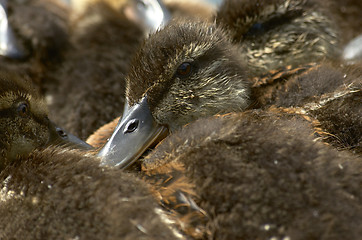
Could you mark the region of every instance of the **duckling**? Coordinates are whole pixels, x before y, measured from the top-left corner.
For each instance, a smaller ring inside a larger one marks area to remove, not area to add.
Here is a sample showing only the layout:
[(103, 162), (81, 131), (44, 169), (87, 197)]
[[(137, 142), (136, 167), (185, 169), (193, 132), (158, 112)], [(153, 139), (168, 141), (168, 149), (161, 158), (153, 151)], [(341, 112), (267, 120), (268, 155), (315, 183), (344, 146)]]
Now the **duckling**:
[[(165, 127), (172, 132), (193, 121), (200, 117), (209, 116), (219, 113), (242, 111), (248, 108), (263, 107), (254, 105), (261, 99), (258, 90), (263, 98), (268, 98), (268, 92), (255, 81), (254, 77), (260, 78), (258, 64), (245, 61), (245, 55), (240, 49), (240, 45), (248, 45), (247, 40), (237, 44), (230, 43), (230, 29), (226, 33), (220, 26), (226, 25), (221, 18), (218, 26), (180, 21), (171, 23), (163, 29), (150, 37), (136, 54), (127, 77), (127, 85), (126, 94), (129, 108), (125, 112), (110, 140), (99, 153), (107, 164), (116, 165), (120, 167), (126, 167), (133, 163), (152, 142), (165, 132)], [(316, 3), (305, 1), (290, 1), (284, 2), (276, 1), (271, 5), (262, 5), (257, 11), (271, 11), (272, 20), (267, 21), (268, 30), (266, 34), (259, 38), (254, 37), (259, 40), (271, 33), (275, 28), (280, 30), (287, 25), (279, 23), (285, 17), (291, 21), (290, 28), (304, 29), (300, 34), (305, 34), (305, 26), (300, 21), (305, 23), (308, 18), (298, 19), (311, 13), (311, 20), (314, 25), (311, 35), (316, 39), (320, 28), (325, 28), (325, 32), (320, 33), (328, 35), (310, 45), (302, 40), (299, 51), (304, 52), (320, 44), (320, 56), (331, 56), (336, 41), (332, 40), (335, 36), (333, 28), (327, 17), (315, 10)], [(299, 74), (313, 69), (315, 63), (304, 65), (300, 68), (285, 60), (283, 64), (289, 64), (285, 68), (290, 71), (282, 71), (279, 75), (291, 73), (292, 77)], [(283, 80), (278, 88), (278, 82), (266, 85), (276, 92), (285, 85), (284, 77), (280, 77)], [(227, 1), (220, 11), (219, 16), (227, 6), (232, 10), (235, 2)], [(265, 46), (284, 35), (276, 34), (272, 40), (260, 45)], [(281, 56), (294, 59), (294, 54), (288, 52)], [(115, 147), (112, 142), (124, 144), (124, 149)], [(245, 28), (249, 30), (248, 24), (244, 23)], [(251, 2), (249, 7), (256, 8)], [(298, 64), (304, 61), (302, 57)], [(254, 13), (256, 18), (260, 15)], [(307, 51), (314, 53), (318, 51)], [(320, 59), (316, 56), (314, 60)]]
[(0, 161), (0, 171), (7, 165), (15, 160), (19, 156), (24, 156), (28, 154), (34, 149), (57, 144), (61, 145), (74, 143), (87, 149), (90, 146), (71, 135), (67, 135), (62, 129), (57, 127), (50, 121), (48, 117), (46, 104), (30, 81), (25, 80), (13, 73), (4, 71), (0, 71), (0, 107), (1, 117), (0, 126), (1, 130), (0, 153), (2, 161)]
[(17, 159), (13, 164), (9, 164), (0, 174), (0, 222), (1, 228), (0, 239), (21, 239), (25, 237), (31, 239), (184, 239), (169, 223), (167, 213), (159, 207), (150, 195), (145, 183), (137, 179), (134, 175), (114, 169), (99, 167), (99, 160), (88, 154), (74, 150), (58, 147), (49, 147), (40, 151), (36, 150), (30, 154)]
[(15, 74), (0, 71), (0, 212), (0, 239), (17, 239), (25, 237), (32, 239), (66, 239), (70, 238), (107, 239), (123, 238), (128, 239), (176, 239), (179, 235), (168, 221), (167, 213), (162, 210), (151, 197), (147, 190), (147, 186), (130, 174), (106, 168), (99, 167), (99, 159), (81, 149), (89, 150), (85, 144), (67, 135), (54, 126), (47, 116), (46, 104), (30, 81), (25, 81)]
[[(272, 84), (262, 84), (257, 87), (253, 87), (253, 93), (258, 102), (260, 107), (267, 108), (271, 106), (292, 108), (297, 112), (307, 117), (314, 119), (318, 121), (318, 127), (324, 131), (323, 137), (324, 141), (342, 150), (349, 150), (354, 153), (361, 154), (362, 128), (361, 96), (362, 82), (362, 68), (358, 65), (349, 65), (324, 63), (312, 66), (308, 69), (302, 69), (298, 74), (286, 76), (277, 72), (275, 74), (280, 80), (276, 81)], [(287, 82), (283, 77), (288, 78)], [(272, 75), (268, 77), (274, 78)]]
[(1, 31), (1, 43), (2, 49), (13, 49), (11, 54), (1, 51), (1, 69), (16, 72), (23, 78), (30, 79), (41, 91), (43, 81), (45, 81), (45, 74), (46, 70), (51, 69), (59, 63), (64, 49), (68, 47), (68, 9), (62, 5), (59, 4), (57, 0), (45, 0), (33, 1), (29, 0), (23, 1), (13, 1), (3, 0), (0, 4), (4, 26)]
[(121, 114), (123, 109), (118, 106), (123, 105), (124, 99), (125, 83), (124, 78), (129, 68), (129, 62), (133, 53), (139, 45), (145, 36), (144, 30), (138, 25), (129, 19), (127, 17), (123, 11), (114, 8), (105, 2), (97, 1), (89, 6), (86, 12), (75, 21), (72, 36), (73, 49), (67, 52), (62, 66), (56, 71), (51, 73), (53, 79), (56, 84), (48, 86), (48, 94), (52, 99), (50, 106), (51, 116), (55, 121), (80, 138), (85, 139), (98, 128)]
[[(361, 206), (362, 196), (360, 192), (362, 163), (360, 159), (343, 152), (339, 152), (315, 140), (312, 135), (313, 131), (308, 122), (294, 114), (284, 114), (277, 110), (269, 111), (254, 110), (241, 113), (234, 113), (222, 116), (201, 119), (186, 126), (168, 137), (142, 160), (142, 172), (146, 177), (146, 181), (151, 177), (155, 178), (161, 173), (166, 171), (175, 177), (162, 181), (156, 179), (152, 182), (156, 189), (165, 189), (159, 192), (167, 202), (168, 192), (176, 192), (189, 187), (195, 192), (194, 200), (199, 207), (208, 213), (209, 219), (206, 225), (206, 239), (335, 239), (358, 239), (362, 232), (360, 228), (362, 211)], [(188, 179), (184, 185), (172, 185), (177, 179), (177, 175), (172, 173), (175, 165), (179, 166), (179, 173)]]
[(233, 42), (240, 44), (241, 50), (245, 57), (249, 68), (252, 69), (254, 76), (264, 74), (269, 71), (290, 65), (294, 68), (307, 63), (328, 59), (335, 59), (339, 54), (338, 31), (333, 22), (333, 18), (328, 16), (328, 10), (322, 7), (318, 1), (307, 1), (295, 0), (287, 1), (283, 0), (263, 1), (252, 1), (226, 0), (221, 6), (217, 14), (216, 19), (217, 24), (228, 30)]
[[(136, 54), (126, 79), (127, 83), (126, 95), (128, 104), (123, 116), (115, 131), (119, 134), (114, 134), (110, 140), (100, 152), (100, 156), (111, 165), (121, 165), (125, 167), (131, 164), (141, 153), (138, 149), (142, 146), (144, 151), (152, 141), (159, 136), (165, 134), (165, 124), (171, 132), (200, 117), (235, 111), (242, 111), (248, 107), (250, 100), (250, 85), (243, 62), (237, 47), (231, 43), (223, 30), (207, 23), (185, 22), (181, 23), (178, 21), (170, 23), (158, 32), (148, 38)], [(124, 143), (127, 150), (121, 153), (120, 148), (113, 148), (112, 143), (121, 140), (121, 135), (127, 138)], [(119, 161), (124, 158), (128, 160)]]

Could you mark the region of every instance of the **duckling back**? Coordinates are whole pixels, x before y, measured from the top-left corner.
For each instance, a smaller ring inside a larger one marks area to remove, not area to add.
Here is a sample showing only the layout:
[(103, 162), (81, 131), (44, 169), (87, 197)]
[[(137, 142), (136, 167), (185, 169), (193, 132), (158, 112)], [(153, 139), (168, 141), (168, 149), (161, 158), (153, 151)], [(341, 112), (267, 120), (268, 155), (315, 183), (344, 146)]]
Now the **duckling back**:
[(219, 9), (216, 20), (218, 24), (227, 29), (234, 42), (240, 44), (242, 53), (244, 54), (249, 67), (254, 76), (289, 65), (296, 67), (311, 62), (334, 58), (338, 55), (338, 39), (337, 30), (331, 18), (325, 13), (328, 11), (321, 7), (318, 1), (302, 1), (298, 0), (288, 1), (283, 0), (267, 1), (251, 1), (227, 0)]
[(98, 160), (84, 153), (60, 148), (50, 148), (40, 151), (35, 151), (27, 157), (20, 159), (0, 173), (0, 230), (0, 239), (20, 239), (25, 237), (31, 239), (177, 239), (167, 224), (162, 221), (168, 218), (148, 194), (147, 186), (132, 175), (118, 170), (99, 167)]
[(244, 239), (284, 238), (297, 239), (339, 239), (343, 238), (358, 239), (361, 233), (360, 225), (362, 212), (360, 206), (362, 198), (359, 190), (361, 183), (361, 161), (348, 154), (338, 152), (316, 141), (312, 135), (313, 130), (306, 121), (296, 115), (282, 113), (277, 110), (271, 111), (255, 111), (203, 119), (189, 125), (167, 138), (150, 154), (143, 161), (143, 172), (165, 170), (170, 163), (176, 163), (183, 166), (185, 177), (193, 184), (196, 194), (195, 201), (210, 217), (210, 221), (206, 224), (209, 237), (217, 239)]
[(50, 107), (51, 115), (55, 121), (70, 131), (82, 138), (86, 138), (99, 127), (121, 114), (123, 109), (124, 99), (125, 84), (124, 76), (128, 70), (129, 62), (133, 52), (143, 38), (143, 33), (139, 27), (127, 19), (124, 14), (104, 3), (100, 2), (90, 6), (86, 12), (74, 24), (74, 30), (72, 38), (72, 49), (66, 53), (66, 56), (62, 66), (50, 74), (56, 84), (47, 86), (47, 91), (52, 100)]
[(46, 71), (56, 66), (61, 62), (62, 55), (64, 51), (68, 46), (69, 31), (68, 27), (69, 10), (54, 0), (43, 0), (39, 1), (7, 1), (6, 8), (9, 27), (14, 31), (14, 41), (17, 41), (22, 47), (24, 56), (20, 59), (14, 59), (2, 56), (1, 59), (1, 69), (15, 72), (25, 78), (29, 79), (41, 90), (43, 90), (43, 83), (49, 80), (45, 77)]

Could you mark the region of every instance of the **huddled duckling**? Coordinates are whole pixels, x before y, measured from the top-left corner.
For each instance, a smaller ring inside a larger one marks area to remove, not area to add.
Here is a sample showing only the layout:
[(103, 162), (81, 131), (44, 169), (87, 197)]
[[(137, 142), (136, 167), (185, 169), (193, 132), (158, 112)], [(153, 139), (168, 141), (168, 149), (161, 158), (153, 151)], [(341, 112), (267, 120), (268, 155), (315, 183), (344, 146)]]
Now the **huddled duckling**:
[(48, 115), (47, 107), (44, 101), (30, 81), (27, 81), (18, 76), (16, 73), (0, 71), (0, 105), (1, 119), (0, 123), (1, 133), (1, 141), (0, 145), (1, 151), (0, 171), (7, 165), (14, 161), (20, 156), (25, 156), (30, 153), (33, 149), (42, 148), (48, 145), (55, 144), (60, 145), (64, 144), (68, 145), (73, 143), (86, 148), (91, 147), (75, 137), (71, 135), (67, 135), (63, 130), (56, 126), (49, 120)]
[[(361, 218), (360, 197), (357, 186), (361, 183), (359, 160), (348, 154), (340, 153), (315, 141), (308, 135), (312, 132), (307, 124), (277, 116), (265, 117), (261, 114), (236, 114), (226, 120), (205, 120), (192, 124), (196, 119), (224, 113), (243, 111), (249, 107), (255, 98), (252, 84), (257, 83), (249, 77), (260, 74), (247, 66), (239, 47), (231, 43), (227, 32), (213, 25), (187, 22), (173, 22), (149, 38), (143, 45), (133, 60), (127, 79), (127, 107), (112, 136), (99, 154), (103, 159), (103, 164), (126, 168), (132, 165), (167, 129), (173, 133), (143, 161), (141, 173), (145, 173), (145, 181), (151, 182), (160, 203), (176, 215), (181, 214), (181, 219), (192, 219), (179, 224), (186, 231), (191, 230), (191, 235), (195, 237), (206, 235), (218, 238), (259, 238), (276, 236), (282, 238), (319, 238), (323, 236), (339, 238), (346, 236), (356, 240), (360, 233), (358, 224), (349, 226), (349, 222)], [(257, 172), (261, 167), (260, 179), (271, 179), (259, 182), (256, 174), (249, 174), (249, 182), (256, 181), (255, 188), (238, 188), (238, 184), (248, 172), (238, 168), (250, 159), (258, 164), (249, 168)], [(296, 7), (296, 11), (284, 16), (293, 19), (304, 15), (301, 7), (305, 7), (310, 15), (309, 5), (304, 2), (286, 1), (286, 5)], [(330, 46), (332, 50), (326, 49), (312, 61), (323, 59), (334, 54), (334, 44), (321, 41), (322, 46)], [(290, 74), (302, 72), (306, 74), (317, 65), (311, 63), (303, 68), (288, 69)], [(352, 166), (344, 176), (334, 175), (336, 170), (343, 168), (344, 159)], [(319, 94), (337, 89), (340, 82), (338, 78), (335, 85), (316, 89)], [(279, 174), (270, 176), (268, 170), (270, 164), (278, 165), (280, 160), (285, 168), (279, 169), (270, 168)], [(229, 186), (222, 180), (234, 176), (227, 193), (218, 195), (218, 191), (223, 192), (223, 185)], [(201, 224), (210, 217), (208, 228), (204, 229), (187, 213), (198, 216)], [(254, 203), (246, 218), (242, 209)], [(314, 19), (317, 28), (329, 23)], [(178, 184), (176, 176), (191, 178)], [(300, 201), (305, 197), (315, 200), (301, 205)], [(289, 196), (283, 195), (285, 188), (293, 190)], [(345, 203), (335, 209), (335, 199)], [(329, 33), (321, 32), (334, 39), (334, 30)], [(179, 210), (177, 206), (186, 207), (186, 217), (182, 216), (185, 209)], [(178, 133), (188, 123), (190, 131), (182, 130)], [(232, 139), (223, 143), (222, 139), (228, 136)], [(326, 228), (336, 222), (331, 231)], [(319, 209), (313, 212), (314, 203)], [(247, 198), (255, 192), (255, 198)], [(274, 19), (266, 25), (275, 24)], [(194, 138), (195, 145), (189, 143)], [(313, 14), (325, 19), (323, 15)], [(317, 38), (318, 29), (313, 36)], [(276, 6), (285, 6), (279, 2)], [(275, 155), (277, 163), (272, 160)], [(293, 216), (287, 214), (292, 210)], [(286, 59), (291, 55), (285, 54)], [(196, 203), (187, 199), (192, 198)]]
[(340, 54), (338, 50), (338, 32), (327, 8), (322, 7), (318, 1), (308, 0), (295, 0), (287, 1), (283, 0), (263, 1), (252, 1), (228, 0), (223, 3), (218, 11), (216, 20), (217, 24), (228, 30), (231, 37), (234, 42), (240, 44), (244, 56), (248, 65), (249, 69), (252, 69), (253, 74), (261, 74), (290, 65), (294, 68), (312, 62), (327, 59), (334, 59)]
[[(184, 125), (200, 117), (235, 111), (241, 111), (247, 108), (250, 102), (250, 82), (247, 78), (245, 67), (237, 47), (232, 44), (223, 30), (212, 25), (201, 23), (187, 22), (181, 23), (176, 22), (168, 24), (163, 30), (151, 36), (143, 45), (134, 58), (127, 79), (127, 88), (126, 93), (128, 106), (116, 130), (119, 134), (114, 134), (101, 153), (102, 156), (105, 151), (111, 150), (106, 158), (109, 164), (127, 166), (140, 155), (139, 147), (145, 146), (144, 151), (149, 143), (163, 133), (166, 125), (172, 131), (178, 129)], [(112, 148), (112, 141), (118, 141), (121, 135), (127, 138), (125, 142), (127, 151), (120, 153), (120, 148)], [(127, 160), (119, 161), (125, 157)]]
[(25, 238), (32, 239), (182, 239), (182, 235), (173, 229), (167, 213), (157, 205), (155, 201), (150, 195), (146, 185), (133, 175), (119, 170), (99, 167), (99, 160), (91, 156), (74, 150), (51, 147), (40, 151), (33, 151), (30, 155), (19, 158), (15, 163), (7, 166), (0, 174), (0, 239), (21, 239)]
[(59, 3), (58, 0), (44, 0), (34, 1), (30, 0), (22, 1), (15, 1), (3, 0), (0, 4), (2, 18), (1, 39), (1, 54), (0, 52), (1, 69), (16, 72), (22, 75), (22, 78), (30, 79), (41, 90), (45, 76), (45, 72), (57, 65), (60, 61), (62, 54), (68, 45), (68, 21), (69, 13), (68, 9)]
[[(361, 154), (362, 133), (362, 110), (361, 106), (362, 72), (361, 66), (357, 65), (351, 65), (345, 66), (342, 64), (321, 63), (305, 69), (299, 69), (299, 73), (289, 76), (285, 76), (279, 72), (273, 74), (280, 79), (274, 80), (273, 84), (264, 84), (267, 80), (261, 82), (258, 87), (253, 88), (253, 93), (258, 102), (258, 105), (264, 108), (272, 106), (294, 108), (294, 111), (318, 121), (317, 127), (324, 131), (321, 137), (328, 143), (342, 150), (349, 150), (354, 153)], [(265, 78), (275, 78), (272, 75)], [(283, 77), (288, 78), (287, 82)]]
[[(222, 116), (201, 119), (184, 127), (164, 140), (159, 146), (142, 160), (142, 172), (146, 181), (150, 181), (158, 192), (158, 197), (165, 202), (170, 201), (169, 194), (181, 191), (194, 192), (192, 196), (195, 202), (209, 217), (204, 234), (210, 239), (354, 239), (359, 239), (362, 212), (360, 187), (362, 183), (362, 162), (358, 158), (331, 148), (315, 141), (312, 129), (307, 121), (295, 114), (286, 114), (278, 110), (268, 111), (255, 110), (242, 113), (235, 113)], [(176, 183), (180, 175), (186, 178), (181, 185)], [(189, 219), (185, 217), (185, 226)], [(168, 176), (164, 181), (162, 175)], [(172, 172), (178, 170), (178, 175)]]
[(145, 31), (140, 25), (135, 23), (127, 17), (123, 9), (116, 8), (104, 1), (94, 1), (80, 17), (76, 19), (73, 25), (72, 40), (73, 48), (67, 52), (63, 65), (56, 71), (51, 74), (55, 80), (56, 84), (49, 86), (48, 92), (52, 99), (52, 103), (50, 104), (51, 116), (60, 124), (73, 133), (84, 139), (86, 138), (98, 128), (121, 114), (123, 109), (118, 106), (124, 102), (125, 80), (124, 79), (125, 75), (128, 71), (130, 59), (138, 46), (145, 37)]
[(168, 215), (156, 203), (151, 197), (145, 184), (130, 174), (112, 169), (99, 167), (99, 159), (83, 150), (77, 150), (73, 148), (88, 149), (86, 144), (74, 137), (66, 136), (64, 132), (58, 130), (48, 118), (46, 104), (29, 81), (22, 79), (14, 73), (0, 71), (0, 78), (0, 217), (0, 239), (7, 239), (78, 239), (176, 239), (180, 236), (168, 221)]

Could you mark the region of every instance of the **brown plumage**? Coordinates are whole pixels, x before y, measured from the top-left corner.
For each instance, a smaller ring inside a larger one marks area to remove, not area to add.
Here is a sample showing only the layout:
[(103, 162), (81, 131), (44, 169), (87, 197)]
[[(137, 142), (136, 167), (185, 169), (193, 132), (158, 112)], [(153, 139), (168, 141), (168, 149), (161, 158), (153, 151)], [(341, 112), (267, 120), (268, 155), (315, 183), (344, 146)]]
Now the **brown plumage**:
[(73, 47), (67, 52), (64, 62), (56, 71), (51, 73), (51, 76), (54, 80), (55, 84), (47, 86), (47, 91), (53, 100), (50, 106), (50, 112), (55, 121), (76, 135), (84, 139), (99, 127), (123, 113), (120, 107), (124, 101), (124, 91), (125, 87), (124, 78), (124, 74), (127, 72), (130, 58), (143, 37), (143, 32), (133, 23), (126, 18), (123, 13), (116, 10), (104, 3), (99, 2), (90, 6), (87, 10), (74, 24), (74, 28), (72, 34), (72, 43)]
[[(297, 108), (298, 112), (319, 121), (319, 126), (324, 132), (323, 137), (325, 141), (342, 150), (349, 150), (361, 155), (362, 131), (362, 109), (361, 105), (362, 73), (362, 69), (360, 65), (350, 66), (346, 66), (335, 64), (325, 64), (315, 64), (308, 67), (299, 69), (298, 74), (285, 74), (289, 71), (283, 71), (283, 74), (276, 73), (275, 76), (266, 76), (270, 81), (264, 80), (252, 89), (258, 103), (255, 106), (266, 108), (272, 105), (279, 107)], [(265, 82), (269, 83), (263, 84)]]
[(53, 68), (58, 65), (62, 57), (62, 54), (68, 45), (68, 26), (69, 10), (60, 5), (56, 0), (44, 0), (34, 1), (28, 0), (26, 1), (8, 1), (7, 5), (9, 26), (13, 29), (16, 39), (25, 51), (25, 58), (21, 59), (11, 59), (1, 56), (0, 58), (2, 70), (14, 71), (22, 77), (33, 81), (39, 89), (42, 89), (42, 84), (45, 80), (44, 77), (45, 71)]
[(145, 184), (130, 174), (114, 169), (99, 167), (99, 161), (95, 158), (73, 150), (58, 148), (50, 148), (40, 151), (35, 151), (26, 157), (20, 158), (0, 173), (0, 229), (0, 239), (21, 239), (25, 238), (32, 239), (180, 239), (171, 231), (171, 224), (167, 223), (167, 213), (162, 210), (150, 196)]
[(294, 68), (304, 64), (325, 59), (335, 59), (338, 55), (338, 32), (331, 18), (328, 14), (328, 9), (326, 9), (315, 1), (294, 0), (290, 1), (281, 0), (265, 1), (258, 1), (226, 0), (218, 11), (216, 20), (217, 24), (228, 30), (233, 41), (241, 45), (241, 50), (250, 69), (252, 69), (252, 73), (256, 76), (278, 68), (290, 65)]
[(329, 11), (329, 15), (333, 17), (337, 28), (340, 33), (339, 36), (339, 40), (342, 45), (344, 45), (357, 36), (361, 34), (362, 24), (362, 19), (361, 15), (362, 7), (362, 2), (358, 0), (348, 0), (344, 1), (334, 0), (329, 0), (325, 1), (319, 0), (319, 3), (323, 4), (323, 7)]
[[(166, 212), (159, 208), (148, 192), (147, 186), (130, 174), (115, 170), (99, 167), (99, 159), (84, 151), (75, 150), (76, 146), (70, 144), (69, 139), (64, 133), (60, 135), (57, 129), (47, 116), (46, 104), (30, 81), (26, 81), (15, 74), (1, 71), (0, 76), (0, 203), (0, 239), (65, 239), (69, 238), (92, 239), (140, 239), (174, 239), (178, 237), (173, 232), (173, 226), (167, 222), (168, 217)], [(67, 148), (60, 145), (67, 144)]]
[[(165, 168), (172, 172), (172, 165), (179, 164), (182, 168), (182, 172), (190, 184), (186, 187), (195, 193), (194, 201), (209, 215), (210, 219), (207, 224), (207, 239), (262, 239), (271, 237), (297, 239), (358, 239), (361, 233), (361, 205), (362, 197), (359, 190), (362, 183), (361, 168), (362, 162), (350, 155), (339, 152), (314, 140), (312, 136), (313, 130), (306, 121), (293, 114), (258, 111), (254, 111), (198, 120), (165, 139), (159, 146), (142, 161), (143, 172), (165, 172)], [(184, 185), (171, 184), (169, 191), (183, 191)], [(154, 183), (158, 189), (164, 187), (164, 182)], [(166, 193), (163, 197), (169, 197)]]
[(0, 171), (9, 164), (17, 159), (18, 156), (25, 156), (35, 149), (40, 149), (50, 145), (61, 145), (65, 144), (76, 148), (89, 147), (83, 142), (73, 136), (67, 134), (61, 129), (57, 127), (49, 120), (47, 107), (45, 102), (31, 82), (24, 79), (12, 72), (0, 71), (0, 111), (1, 115), (0, 122)]

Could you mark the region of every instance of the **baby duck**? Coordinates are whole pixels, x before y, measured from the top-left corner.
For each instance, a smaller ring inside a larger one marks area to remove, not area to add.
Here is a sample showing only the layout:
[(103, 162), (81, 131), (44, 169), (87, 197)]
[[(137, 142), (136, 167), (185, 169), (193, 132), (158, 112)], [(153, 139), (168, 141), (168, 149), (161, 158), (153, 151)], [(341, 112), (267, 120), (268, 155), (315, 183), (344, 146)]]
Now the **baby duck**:
[(362, 120), (361, 104), (362, 98), (362, 67), (359, 65), (350, 65), (346, 66), (342, 63), (323, 63), (313, 66), (308, 69), (300, 69), (299, 74), (290, 75), (275, 73), (279, 80), (275, 80), (272, 84), (261, 85), (253, 88), (253, 93), (258, 102), (260, 107), (265, 108), (272, 106), (290, 108), (290, 110), (301, 114), (318, 122), (314, 126), (322, 130), (320, 132), (323, 140), (341, 150), (347, 150), (360, 155), (362, 152)]
[(1, 228), (0, 239), (17, 239), (26, 237), (30, 239), (121, 239), (178, 239), (178, 233), (173, 231), (172, 224), (163, 222), (168, 220), (166, 212), (159, 208), (154, 200), (150, 196), (146, 185), (130, 174), (107, 168), (99, 168), (99, 159), (76, 148), (89, 150), (85, 144), (55, 127), (53, 123), (48, 119), (46, 104), (29, 81), (24, 80), (15, 74), (0, 71), (0, 224)]
[(26, 156), (20, 157), (13, 164), (9, 164), (0, 174), (0, 222), (1, 228), (0, 239), (21, 239), (25, 237), (29, 239), (162, 239), (183, 239), (168, 220), (167, 212), (161, 209), (150, 195), (146, 184), (138, 179), (133, 175), (120, 170), (99, 167), (99, 160), (93, 156), (72, 149), (59, 147), (49, 147), (42, 150), (35, 150)]
[(288, 1), (282, 0), (265, 1), (233, 0), (226, 0), (221, 6), (217, 14), (216, 21), (218, 25), (228, 30), (231, 37), (234, 43), (240, 44), (241, 50), (246, 59), (244, 60), (255, 76), (290, 65), (293, 68), (312, 62), (327, 59), (335, 59), (340, 54), (338, 50), (338, 40), (337, 29), (334, 24), (333, 19), (328, 13), (328, 9), (322, 6), (319, 1), (307, 0), (292, 0)]
[(23, 78), (31, 79), (41, 91), (45, 76), (45, 72), (59, 63), (63, 50), (68, 46), (68, 9), (58, 3), (58, 0), (47, 0), (33, 1), (29, 0), (23, 1), (15, 1), (1, 0), (0, 7), (3, 24), (0, 33), (1, 48), (0, 53), (1, 69), (16, 72)]
[[(47, 93), (53, 100), (50, 104), (51, 116), (60, 124), (70, 131), (84, 139), (101, 126), (123, 113), (119, 106), (124, 104), (125, 75), (128, 71), (131, 57), (148, 32), (156, 29), (163, 21), (155, 21), (160, 19), (148, 19), (154, 16), (154, 12), (162, 12), (163, 8), (158, 9), (160, 2), (155, 0), (149, 2), (151, 6), (141, 5), (140, 9), (132, 5), (127, 8), (127, 13), (135, 15), (138, 21), (144, 22), (144, 24), (137, 24), (129, 18), (123, 8), (119, 9), (104, 1), (94, 1), (90, 3), (86, 11), (73, 22), (72, 47), (66, 54), (64, 62), (58, 70), (51, 73), (54, 80), (48, 87)], [(141, 11), (146, 17), (142, 19), (137, 10)]]
[(15, 74), (4, 71), (0, 71), (0, 114), (1, 112), (0, 125), (1, 131), (0, 144), (1, 152), (0, 171), (11, 162), (15, 160), (20, 156), (25, 156), (30, 153), (33, 149), (40, 148), (50, 145), (64, 144), (68, 145), (73, 143), (83, 147), (88, 148), (89, 146), (72, 135), (68, 135), (61, 129), (55, 126), (49, 119), (47, 113), (47, 108), (45, 103), (31, 83), (23, 79)]
[[(270, 111), (255, 110), (201, 119), (186, 126), (168, 137), (142, 160), (142, 171), (145, 181), (151, 182), (162, 202), (173, 202), (169, 195), (187, 191), (194, 201), (208, 216), (204, 233), (206, 239), (342, 239), (359, 239), (361, 232), (362, 211), (361, 206), (362, 196), (360, 190), (362, 182), (362, 164), (361, 159), (344, 152), (339, 152), (315, 140), (313, 129), (308, 122), (298, 115), (285, 113), (283, 109), (275, 109)], [(177, 184), (178, 180), (183, 177), (182, 184)], [(187, 217), (184, 226), (189, 222)]]
[[(165, 132), (165, 125), (171, 131), (178, 129), (184, 125), (200, 117), (235, 111), (242, 111), (248, 107), (250, 100), (250, 84), (246, 75), (246, 69), (237, 47), (231, 43), (223, 30), (212, 25), (190, 22), (178, 23), (174, 22), (167, 25), (163, 30), (156, 33), (149, 38), (138, 52), (133, 60), (131, 68), (126, 79), (127, 83), (126, 95), (128, 105), (120, 122), (110, 140), (100, 152), (107, 164), (127, 167), (159, 136)], [(119, 148), (114, 145), (120, 140), (125, 147)]]

